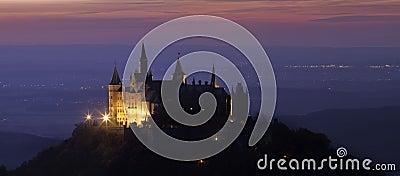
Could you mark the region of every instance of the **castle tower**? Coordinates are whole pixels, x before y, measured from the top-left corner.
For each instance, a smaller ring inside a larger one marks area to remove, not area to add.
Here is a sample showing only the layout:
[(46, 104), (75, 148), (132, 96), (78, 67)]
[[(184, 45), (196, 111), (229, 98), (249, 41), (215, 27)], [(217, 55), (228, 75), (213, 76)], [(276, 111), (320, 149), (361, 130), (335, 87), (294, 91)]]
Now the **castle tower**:
[(220, 86), (217, 85), (216, 78), (215, 69), (213, 64), (212, 70), (211, 83), (211, 84), (213, 88), (217, 88)]
[(153, 81), (153, 74), (151, 70), (150, 69), (147, 75), (146, 80), (149, 82)]
[(144, 43), (142, 43), (141, 51), (141, 55), (139, 61), (139, 73), (147, 73), (147, 68), (148, 60), (146, 55), (145, 46), (144, 48)]
[(141, 50), (141, 54), (139, 60), (139, 70), (135, 72), (130, 75), (130, 89), (135, 91), (136, 92), (140, 90), (144, 85), (143, 80), (147, 78), (148, 78), (149, 74), (147, 72), (148, 65), (148, 61), (145, 49), (144, 43), (142, 43)]
[(110, 83), (108, 86), (108, 95), (109, 103), (108, 101), (109, 109), (109, 116), (111, 117), (111, 121), (117, 125), (121, 125), (125, 120), (124, 109), (122, 97), (122, 83), (117, 70), (116, 66), (114, 66), (114, 70), (112, 78)]
[[(231, 97), (232, 102), (228, 104), (231, 106), (228, 108), (232, 109), (230, 110), (231, 116), (235, 116), (233, 115), (238, 114), (241, 112), (246, 111), (245, 106), (242, 105), (243, 102), (247, 102), (248, 100), (249, 95), (248, 93), (243, 86), (242, 83), (237, 83), (236, 90), (236, 92), (232, 86), (232, 90)], [(232, 117), (233, 120), (235, 120), (235, 117)], [(241, 106), (238, 105), (240, 104)]]
[(186, 77), (185, 73), (183, 71), (182, 66), (180, 60), (180, 53), (178, 53), (178, 59), (176, 65), (175, 70), (172, 76), (172, 80), (175, 81), (179, 81), (185, 83)]

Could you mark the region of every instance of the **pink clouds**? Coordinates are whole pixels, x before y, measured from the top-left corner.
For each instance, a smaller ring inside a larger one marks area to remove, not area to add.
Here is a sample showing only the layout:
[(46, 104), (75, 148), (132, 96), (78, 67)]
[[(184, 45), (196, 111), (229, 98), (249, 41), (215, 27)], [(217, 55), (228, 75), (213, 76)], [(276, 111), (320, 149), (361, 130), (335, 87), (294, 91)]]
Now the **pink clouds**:
[[(249, 28), (269, 44), (268, 40), (275, 38), (283, 38), (278, 43), (282, 45), (305, 44), (304, 38), (317, 45), (352, 45), (356, 43), (363, 43), (362, 38), (377, 35), (381, 32), (394, 32), (389, 29), (376, 27), (377, 23), (383, 27), (392, 26), (396, 29), (400, 26), (398, 20), (390, 20), (400, 15), (400, 2), (391, 0), (377, 1), (334, 0), (334, 1), (315, 0), (293, 1), (289, 0), (251, 1), (163, 1), (89, 0), (56, 1), (40, 0), (20, 0), (16, 1), (0, 1), (0, 44), (23, 44), (72, 43), (130, 43), (134, 42), (152, 28), (165, 21), (181, 16), (195, 14), (205, 14), (221, 16), (239, 22)], [(340, 37), (358, 31), (346, 31), (357, 29), (357, 25), (370, 28), (369, 33), (361, 35), (355, 40), (361, 42), (356, 42)], [(377, 43), (371, 45), (400, 45), (400, 38), (393, 34), (391, 39), (383, 38)], [(336, 36), (329, 40), (323, 40), (317, 35), (311, 33), (323, 33)], [(286, 33), (282, 31), (294, 31), (300, 36), (297, 41), (287, 36), (292, 36), (291, 32)], [(388, 43), (384, 44), (386, 39)]]

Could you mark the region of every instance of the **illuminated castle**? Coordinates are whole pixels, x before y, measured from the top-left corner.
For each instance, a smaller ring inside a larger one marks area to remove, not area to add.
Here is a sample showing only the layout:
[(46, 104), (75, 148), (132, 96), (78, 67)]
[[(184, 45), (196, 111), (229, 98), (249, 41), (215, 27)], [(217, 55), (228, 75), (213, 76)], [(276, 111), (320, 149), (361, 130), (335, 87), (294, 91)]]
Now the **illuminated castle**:
[[(114, 71), (111, 82), (108, 86), (109, 106), (109, 112), (112, 122), (118, 126), (128, 126), (133, 123), (140, 126), (144, 122), (150, 117), (162, 118), (161, 121), (170, 125), (169, 122), (163, 121), (167, 115), (162, 103), (161, 92), (161, 83), (166, 84), (173, 81), (177, 81), (181, 82), (180, 90), (179, 94), (182, 107), (187, 113), (194, 114), (198, 113), (201, 110), (198, 101), (201, 94), (205, 92), (209, 92), (213, 94), (217, 101), (217, 108), (214, 116), (221, 116), (225, 117), (229, 116), (231, 109), (231, 98), (224, 88), (217, 86), (215, 71), (213, 66), (213, 72), (211, 76), (210, 82), (206, 81), (203, 84), (201, 80), (197, 82), (193, 79), (191, 84), (186, 83), (186, 77), (179, 59), (177, 61), (174, 73), (173, 72), (171, 80), (154, 80), (151, 69), (147, 74), (148, 62), (144, 46), (142, 43), (141, 55), (139, 61), (139, 70), (130, 76), (130, 83), (129, 87), (123, 87), (123, 86), (116, 67), (114, 67)], [(123, 100), (123, 95), (124, 93), (125, 103)], [(146, 83), (142, 81), (146, 79)]]
[(114, 66), (114, 70), (111, 82), (108, 86), (108, 98), (109, 112), (109, 116), (112, 117), (112, 121), (116, 124), (121, 125), (125, 125), (126, 123), (126, 115), (123, 101), (122, 92), (123, 94), (122, 87), (122, 83), (117, 70), (116, 66)]

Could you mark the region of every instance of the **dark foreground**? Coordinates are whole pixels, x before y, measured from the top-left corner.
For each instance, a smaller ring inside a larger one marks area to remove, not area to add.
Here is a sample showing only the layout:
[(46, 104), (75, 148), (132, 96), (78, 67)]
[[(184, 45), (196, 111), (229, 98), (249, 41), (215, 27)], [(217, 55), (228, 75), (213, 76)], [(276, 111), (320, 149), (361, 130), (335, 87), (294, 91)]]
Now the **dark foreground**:
[(247, 141), (252, 128), (253, 122), (248, 123), (238, 140), (224, 151), (217, 155), (203, 161), (189, 162), (182, 162), (170, 160), (159, 156), (146, 148), (136, 139), (127, 140), (119, 133), (113, 132), (104, 128), (87, 127), (81, 124), (74, 131), (72, 137), (61, 144), (50, 148), (41, 152), (31, 160), (26, 162), (16, 169), (8, 172), (0, 171), (0, 175), (15, 176), (73, 176), (77, 175), (84, 176), (97, 175), (95, 176), (118, 175), (236, 175), (347, 175), (384, 175), (376, 172), (356, 171), (331, 171), (326, 169), (319, 171), (279, 171), (276, 167), (272, 170), (267, 169), (262, 171), (257, 168), (257, 161), (267, 153), (269, 157), (278, 159), (283, 158), (299, 158), (312, 158), (317, 159), (329, 156), (336, 157), (336, 150), (329, 148), (330, 140), (324, 135), (311, 132), (306, 129), (291, 130), (285, 125), (275, 120), (264, 137), (255, 147), (247, 147)]

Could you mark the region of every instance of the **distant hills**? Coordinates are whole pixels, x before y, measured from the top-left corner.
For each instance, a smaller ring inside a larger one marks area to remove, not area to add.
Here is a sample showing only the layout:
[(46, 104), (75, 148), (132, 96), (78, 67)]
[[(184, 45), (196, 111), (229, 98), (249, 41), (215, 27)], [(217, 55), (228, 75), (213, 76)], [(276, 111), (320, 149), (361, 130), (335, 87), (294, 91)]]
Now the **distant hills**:
[(45, 148), (59, 144), (61, 140), (43, 137), (38, 136), (34, 135), (17, 133), (0, 132), (0, 165), (3, 165), (10, 169), (15, 168), (22, 164), (22, 162), (30, 159), (36, 155), (39, 152)]
[(396, 162), (398, 166), (400, 163), (400, 154), (398, 150), (400, 147), (400, 141), (398, 135), (400, 132), (400, 106), (390, 106), (392, 107), (374, 108), (344, 109), (334, 109), (315, 112), (300, 116), (280, 116), (279, 119), (292, 128), (306, 128), (312, 131), (325, 134), (331, 139), (333, 146), (344, 146), (353, 154), (360, 157), (370, 157), (383, 162)]

